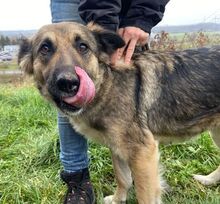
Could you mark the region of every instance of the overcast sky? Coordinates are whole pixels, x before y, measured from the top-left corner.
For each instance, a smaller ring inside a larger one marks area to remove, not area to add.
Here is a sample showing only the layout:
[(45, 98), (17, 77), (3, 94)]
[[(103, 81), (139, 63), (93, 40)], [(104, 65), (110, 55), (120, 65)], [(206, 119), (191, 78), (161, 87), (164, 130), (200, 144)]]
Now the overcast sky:
[[(15, 30), (37, 29), (43, 25), (51, 22), (50, 9), (50, 0), (6, 0), (1, 0), (0, 7), (0, 30)], [(163, 19), (160, 25), (175, 25), (192, 24), (200, 22), (209, 21), (214, 19), (215, 17), (218, 22), (220, 21), (220, 0), (170, 0), (166, 8), (166, 11)]]

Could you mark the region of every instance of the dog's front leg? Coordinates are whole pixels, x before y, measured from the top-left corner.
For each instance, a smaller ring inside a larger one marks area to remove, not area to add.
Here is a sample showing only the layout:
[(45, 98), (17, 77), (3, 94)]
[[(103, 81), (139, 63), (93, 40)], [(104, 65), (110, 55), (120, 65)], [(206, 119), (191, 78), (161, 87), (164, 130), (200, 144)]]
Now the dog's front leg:
[(145, 135), (144, 138), (141, 138), (141, 142), (136, 142), (131, 149), (129, 162), (130, 168), (132, 172), (132, 176), (134, 180), (134, 182), (136, 193), (137, 199), (139, 204), (159, 204), (160, 202), (161, 187), (160, 186), (159, 165), (159, 161), (158, 145), (150, 131), (145, 131)]
[(126, 203), (127, 196), (127, 192), (131, 186), (132, 185), (132, 181), (131, 172), (129, 167), (127, 161), (121, 158), (117, 155), (115, 155), (112, 151), (112, 159), (115, 175), (116, 178), (117, 188), (114, 194), (115, 195), (112, 195), (105, 197), (104, 202), (106, 204), (117, 204)]

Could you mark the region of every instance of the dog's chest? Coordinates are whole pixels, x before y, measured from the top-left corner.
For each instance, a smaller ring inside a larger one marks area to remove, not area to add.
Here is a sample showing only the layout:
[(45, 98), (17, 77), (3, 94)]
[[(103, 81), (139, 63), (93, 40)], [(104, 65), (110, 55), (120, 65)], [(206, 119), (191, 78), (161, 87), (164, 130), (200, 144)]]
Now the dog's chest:
[(74, 126), (75, 130), (87, 138), (97, 142), (105, 145), (109, 147), (109, 143), (111, 143), (111, 140), (102, 128), (97, 125), (92, 125), (82, 119), (74, 119), (70, 120), (71, 124)]
[(78, 120), (70, 119), (70, 122), (73, 126), (77, 132), (78, 132), (87, 138), (106, 146), (111, 149), (112, 152), (117, 155), (123, 158), (126, 154), (125, 151), (121, 147), (123, 144), (122, 139), (121, 137), (117, 137), (117, 134), (111, 134), (107, 131), (104, 131), (102, 128), (98, 127), (97, 129), (89, 124), (83, 120), (77, 119)]

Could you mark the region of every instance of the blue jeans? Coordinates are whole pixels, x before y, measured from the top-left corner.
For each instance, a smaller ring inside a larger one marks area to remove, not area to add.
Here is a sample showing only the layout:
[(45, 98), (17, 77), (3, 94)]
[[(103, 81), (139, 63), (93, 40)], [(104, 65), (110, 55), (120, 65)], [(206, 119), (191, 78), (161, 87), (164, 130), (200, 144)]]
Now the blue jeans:
[(65, 21), (72, 21), (76, 22), (83, 23), (83, 22), (78, 13), (78, 7), (80, 0), (51, 0), (50, 5), (51, 9), (52, 21), (54, 23)]
[[(66, 172), (76, 172), (88, 167), (89, 161), (87, 151), (88, 147), (86, 139), (75, 131), (71, 126), (67, 118), (60, 113), (58, 113), (58, 125), (60, 140), (60, 159)], [(65, 21), (73, 21), (83, 23), (81, 19), (78, 14), (78, 5), (80, 0), (52, 0), (50, 5), (51, 9), (52, 21), (54, 23)]]

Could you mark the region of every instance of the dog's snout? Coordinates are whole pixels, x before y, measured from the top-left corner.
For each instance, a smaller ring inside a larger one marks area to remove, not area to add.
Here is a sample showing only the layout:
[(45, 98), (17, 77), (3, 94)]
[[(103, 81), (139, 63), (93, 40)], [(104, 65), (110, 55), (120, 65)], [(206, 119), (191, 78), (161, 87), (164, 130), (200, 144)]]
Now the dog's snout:
[(66, 93), (70, 94), (74, 94), (74, 96), (77, 92), (79, 87), (79, 81), (78, 77), (74, 75), (71, 73), (61, 73), (57, 78), (57, 79), (56, 83), (59, 90)]

